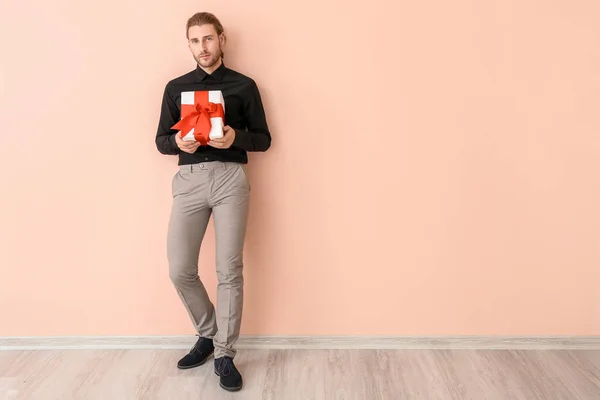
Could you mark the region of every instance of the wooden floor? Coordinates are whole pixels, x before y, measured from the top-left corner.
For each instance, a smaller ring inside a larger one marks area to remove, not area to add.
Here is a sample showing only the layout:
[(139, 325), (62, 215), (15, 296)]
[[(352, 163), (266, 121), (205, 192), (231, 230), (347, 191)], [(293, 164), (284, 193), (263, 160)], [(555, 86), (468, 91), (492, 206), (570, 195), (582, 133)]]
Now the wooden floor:
[(102, 400), (133, 399), (236, 399), (253, 400), (322, 399), (326, 400), (351, 399), (478, 399), (545, 399), (600, 399), (600, 351), (537, 351), (427, 350), (240, 350), (235, 360), (243, 375), (245, 384), (241, 392), (229, 393), (219, 388), (217, 376), (212, 372), (212, 358), (206, 365), (182, 372), (175, 367), (177, 360), (186, 352), (177, 350), (58, 350), (54, 351), (0, 351), (0, 399), (97, 399)]

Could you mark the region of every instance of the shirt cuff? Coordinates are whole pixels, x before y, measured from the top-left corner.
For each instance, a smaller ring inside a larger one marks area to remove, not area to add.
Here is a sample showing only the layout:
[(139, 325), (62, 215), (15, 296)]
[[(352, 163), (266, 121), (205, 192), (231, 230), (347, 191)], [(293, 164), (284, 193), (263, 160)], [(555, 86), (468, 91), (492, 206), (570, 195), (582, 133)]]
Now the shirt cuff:
[(177, 144), (176, 139), (176, 134), (172, 134), (169, 138), (169, 141), (170, 143), (176, 151), (178, 151), (180, 150)]
[(246, 150), (247, 146), (248, 136), (248, 132), (240, 129), (234, 128), (235, 134), (234, 140), (232, 144), (232, 146), (236, 147), (240, 149)]

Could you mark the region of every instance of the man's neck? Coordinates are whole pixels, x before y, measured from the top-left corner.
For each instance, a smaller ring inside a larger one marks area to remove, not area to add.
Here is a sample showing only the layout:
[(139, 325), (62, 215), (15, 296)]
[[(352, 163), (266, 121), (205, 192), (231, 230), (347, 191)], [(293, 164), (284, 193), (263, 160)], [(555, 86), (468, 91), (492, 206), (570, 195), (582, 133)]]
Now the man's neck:
[(210, 75), (211, 74), (217, 69), (221, 66), (222, 62), (222, 58), (219, 58), (219, 59), (213, 66), (209, 68), (205, 68), (198, 64), (199, 67), (205, 72)]

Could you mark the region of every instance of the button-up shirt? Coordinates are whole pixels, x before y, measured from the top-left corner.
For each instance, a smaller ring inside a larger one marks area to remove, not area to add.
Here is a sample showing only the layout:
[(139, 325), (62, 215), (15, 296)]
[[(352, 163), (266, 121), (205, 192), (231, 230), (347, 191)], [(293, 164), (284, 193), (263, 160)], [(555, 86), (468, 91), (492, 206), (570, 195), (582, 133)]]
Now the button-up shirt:
[[(160, 116), (155, 142), (159, 153), (179, 156), (178, 164), (180, 165), (211, 161), (238, 162), (244, 164), (248, 162), (247, 152), (264, 152), (271, 146), (271, 138), (259, 90), (254, 80), (238, 72), (228, 68), (223, 63), (209, 75), (198, 66), (193, 70), (168, 82), (164, 90)], [(174, 140), (178, 130), (170, 128), (181, 119), (181, 92), (201, 90), (220, 90), (223, 95), (225, 106), (225, 123), (235, 130), (235, 140), (229, 149), (221, 149), (210, 146), (199, 146), (195, 153), (191, 154), (181, 151)]]

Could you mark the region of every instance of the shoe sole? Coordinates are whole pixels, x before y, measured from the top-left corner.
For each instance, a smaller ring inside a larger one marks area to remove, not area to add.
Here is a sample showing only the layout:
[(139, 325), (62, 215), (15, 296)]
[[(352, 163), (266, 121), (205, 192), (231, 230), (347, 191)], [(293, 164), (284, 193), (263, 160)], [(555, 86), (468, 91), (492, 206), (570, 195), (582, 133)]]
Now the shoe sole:
[(199, 363), (187, 366), (181, 366), (177, 365), (177, 368), (181, 370), (184, 370), (198, 367), (206, 363), (206, 361), (215, 353), (210, 353), (205, 359), (200, 362)]
[[(236, 387), (227, 387), (225, 386), (221, 383), (219, 383), (220, 387), (227, 391), (233, 392), (238, 391), (242, 388), (243, 385)], [(217, 370), (214, 370), (214, 373), (218, 376), (220, 377), (220, 375)]]

